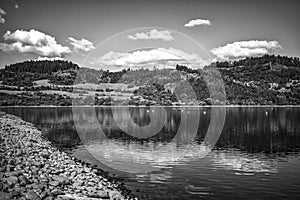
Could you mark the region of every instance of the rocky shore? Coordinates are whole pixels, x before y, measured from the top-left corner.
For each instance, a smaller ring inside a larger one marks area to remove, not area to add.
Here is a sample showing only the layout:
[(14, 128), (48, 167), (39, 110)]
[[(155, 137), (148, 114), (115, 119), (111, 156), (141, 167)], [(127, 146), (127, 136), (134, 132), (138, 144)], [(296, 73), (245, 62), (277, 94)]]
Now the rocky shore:
[(124, 188), (122, 184), (117, 181), (110, 180), (101, 175), (102, 171), (87, 164), (81, 162), (56, 148), (52, 146), (50, 142), (42, 138), (42, 133), (31, 124), (26, 122), (15, 116), (0, 112), (0, 200), (8, 199), (35, 200), (51, 200), (55, 199), (68, 200), (83, 200), (106, 199), (116, 200), (129, 199), (135, 199), (130, 192)]

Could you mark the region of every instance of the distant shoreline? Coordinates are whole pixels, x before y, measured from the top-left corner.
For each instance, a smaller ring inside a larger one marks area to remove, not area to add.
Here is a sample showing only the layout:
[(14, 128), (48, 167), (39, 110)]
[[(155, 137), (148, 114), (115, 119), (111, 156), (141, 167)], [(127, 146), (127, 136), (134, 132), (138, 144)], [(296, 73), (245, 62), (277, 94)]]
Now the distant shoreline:
[(103, 105), (99, 106), (98, 105), (92, 106), (94, 105), (80, 106), (62, 106), (46, 105), (42, 105), (40, 106), (0, 106), (0, 108), (19, 107), (33, 107), (42, 108), (49, 107), (53, 108), (58, 107), (64, 108), (81, 107), (102, 107), (106, 108), (113, 107), (119, 108), (118, 107), (122, 108), (123, 107), (144, 108), (157, 107), (179, 108), (204, 108), (217, 107), (232, 108), (237, 107), (235, 108), (244, 107), (250, 107), (248, 108), (255, 107), (300, 107), (300, 105), (216, 105), (192, 106), (190, 105), (174, 106), (154, 105), (152, 106), (142, 106), (128, 105), (120, 106), (116, 105), (108, 106)]

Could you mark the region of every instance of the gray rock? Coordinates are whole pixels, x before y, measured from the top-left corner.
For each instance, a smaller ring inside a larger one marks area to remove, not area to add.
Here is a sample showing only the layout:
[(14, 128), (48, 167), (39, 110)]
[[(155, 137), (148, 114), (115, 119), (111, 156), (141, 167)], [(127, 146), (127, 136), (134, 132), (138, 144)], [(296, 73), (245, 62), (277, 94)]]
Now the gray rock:
[[(91, 168), (89, 165), (83, 164), (66, 154), (51, 146), (51, 143), (41, 138), (41, 132), (37, 130), (29, 123), (24, 122), (18, 118), (10, 115), (2, 115), (0, 111), (0, 174), (1, 190), (8, 193), (0, 193), (0, 200), (9, 199), (32, 200), (53, 200), (55, 199), (92, 200), (96, 198), (100, 199), (125, 199), (116, 189), (110, 187), (111, 183), (107, 180), (97, 175), (98, 170)], [(70, 195), (66, 197), (57, 197), (65, 193)], [(107, 188), (111, 188), (114, 192)]]
[(8, 193), (0, 192), (0, 200), (10, 200), (9, 194)]
[(20, 139), (24, 138), (26, 135), (23, 131), (20, 135)]
[(8, 194), (9, 199), (17, 198), (22, 194), (18, 191), (13, 191)]
[(52, 196), (48, 196), (43, 200), (53, 200), (54, 198)]
[(40, 162), (36, 161), (32, 163), (33, 165), (39, 168), (42, 164)]
[(119, 193), (121, 192), (111, 191), (110, 190), (109, 195), (110, 199), (113, 200), (119, 200), (123, 199), (123, 196)]
[(59, 186), (59, 182), (57, 181), (51, 181), (50, 180), (49, 185), (56, 187)]
[(91, 172), (91, 168), (86, 167), (82, 170), (84, 171), (82, 172), (89, 173)]
[(59, 184), (64, 185), (69, 184), (70, 183), (70, 179), (62, 176), (54, 175), (52, 178), (53, 180), (58, 182)]
[(77, 183), (80, 187), (81, 186), (85, 184), (84, 183), (82, 180), (78, 180)]
[(40, 195), (40, 196), (43, 200), (46, 196), (47, 198), (47, 192), (45, 191), (43, 191)]
[(17, 171), (9, 172), (5, 173), (6, 178), (7, 177), (16, 176), (17, 177), (22, 174), (18, 169)]
[(12, 185), (11, 186), (16, 184), (17, 182), (18, 184), (18, 177), (14, 176), (9, 176), (11, 177), (6, 178), (6, 183), (7, 181), (8, 185)]
[(51, 194), (54, 196), (55, 196), (59, 195), (64, 194), (61, 190), (54, 188), (56, 189), (51, 190)]
[(87, 193), (87, 196), (93, 198), (99, 198), (100, 196), (99, 195), (95, 193), (90, 191), (90, 192)]
[(99, 198), (108, 198), (109, 196), (108, 192), (103, 190), (104, 191), (97, 191), (97, 196), (98, 194)]
[(34, 191), (30, 190), (30, 192), (29, 190), (25, 196), (27, 200), (41, 200), (41, 199)]
[(91, 186), (96, 185), (92, 182), (88, 182), (87, 185), (89, 186)]

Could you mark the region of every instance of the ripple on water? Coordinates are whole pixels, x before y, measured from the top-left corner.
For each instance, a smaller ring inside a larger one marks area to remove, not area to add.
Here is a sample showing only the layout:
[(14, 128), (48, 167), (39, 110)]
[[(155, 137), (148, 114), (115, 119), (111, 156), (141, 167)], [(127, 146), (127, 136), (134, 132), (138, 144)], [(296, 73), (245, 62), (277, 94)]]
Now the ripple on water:
[(207, 196), (213, 196), (213, 193), (211, 187), (205, 187), (192, 185), (189, 185), (185, 186), (185, 191), (190, 194), (197, 195), (200, 197)]
[(212, 166), (215, 168), (223, 168), (227, 170), (232, 171), (237, 175), (246, 175), (248, 176), (253, 175), (257, 173), (263, 173), (274, 174), (278, 172), (278, 165), (276, 160), (274, 159), (267, 159), (266, 156), (257, 154), (255, 157), (247, 154), (243, 153), (240, 151), (233, 150), (232, 152), (224, 152), (220, 151), (218, 152), (214, 152), (214, 153), (211, 160), (212, 162)]

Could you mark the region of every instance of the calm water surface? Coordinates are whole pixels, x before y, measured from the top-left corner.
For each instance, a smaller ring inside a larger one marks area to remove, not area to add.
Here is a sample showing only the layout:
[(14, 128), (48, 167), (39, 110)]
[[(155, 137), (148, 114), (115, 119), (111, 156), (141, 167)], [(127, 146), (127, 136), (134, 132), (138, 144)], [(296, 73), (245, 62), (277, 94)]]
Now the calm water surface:
[[(108, 171), (114, 176), (125, 178), (127, 187), (133, 191), (135, 195), (143, 199), (275, 199), (300, 199), (300, 108), (266, 107), (199, 108), (157, 108), (156, 112), (162, 112), (161, 109), (165, 110), (166, 118), (157, 117), (152, 124), (155, 128), (161, 126), (158, 133), (149, 137), (140, 138), (144, 133), (127, 122), (131, 118), (136, 125), (145, 126), (151, 124), (150, 113), (147, 108), (130, 108), (128, 113), (126, 108), (80, 108), (77, 113), (72, 113), (72, 108), (62, 107), (49, 107), (45, 108), (29, 107), (9, 107), (1, 109), (18, 116), (36, 125), (50, 141), (64, 150), (71, 151), (73, 155), (82, 160), (95, 164)], [(216, 144), (209, 153), (202, 144), (212, 122), (214, 127), (223, 121), (222, 115), (226, 116), (224, 126)], [(97, 119), (97, 126), (101, 126), (104, 136), (98, 133), (95, 123), (80, 127), (74, 125), (74, 119), (88, 123), (93, 121), (92, 116), (96, 113)], [(194, 126), (188, 125), (199, 116), (199, 127), (194, 131)], [(211, 117), (213, 112), (217, 113), (214, 123)], [(125, 128), (135, 135), (124, 133)], [(202, 154), (207, 151), (207, 155)]]

